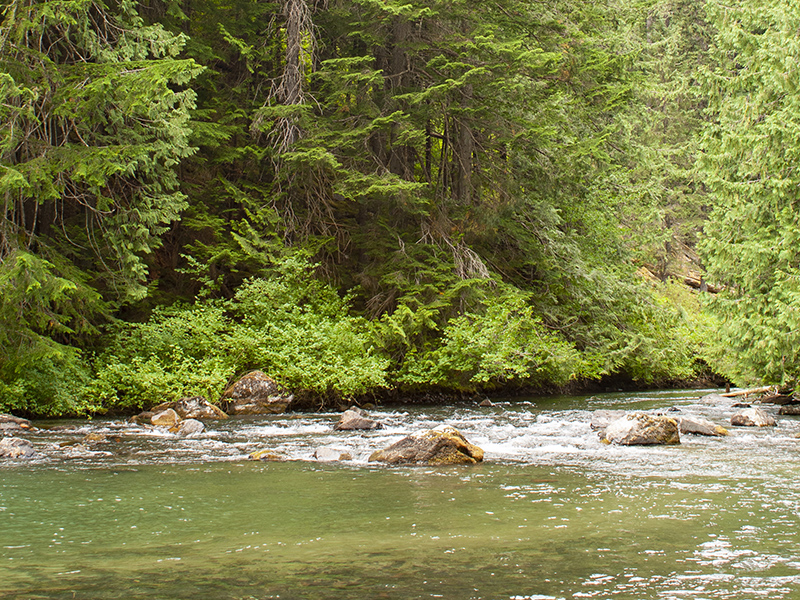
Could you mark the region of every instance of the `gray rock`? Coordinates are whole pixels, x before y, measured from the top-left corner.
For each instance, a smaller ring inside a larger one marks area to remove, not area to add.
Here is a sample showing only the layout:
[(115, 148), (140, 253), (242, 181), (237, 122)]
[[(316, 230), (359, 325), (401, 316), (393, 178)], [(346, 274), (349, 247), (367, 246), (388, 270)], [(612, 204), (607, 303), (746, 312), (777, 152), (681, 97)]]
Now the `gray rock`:
[(202, 433), (205, 429), (205, 425), (200, 421), (196, 419), (185, 419), (178, 424), (176, 433), (181, 436), (187, 436)]
[(0, 441), (0, 458), (17, 459), (29, 459), (34, 458), (37, 454), (32, 443), (24, 439), (13, 437), (3, 437)]
[(368, 417), (366, 412), (357, 407), (351, 407), (342, 414), (339, 420), (334, 426), (334, 430), (372, 430), (379, 429), (383, 427), (382, 423)]
[(284, 390), (280, 388), (276, 382), (261, 371), (253, 371), (240, 379), (224, 392), (222, 399), (225, 403), (227, 412), (232, 415), (278, 414), (285, 412), (294, 397)]
[(737, 426), (758, 427), (773, 426), (777, 425), (776, 419), (760, 408), (747, 408), (735, 414), (731, 418), (731, 426)]
[(699, 399), (699, 402), (706, 404), (717, 405), (727, 405), (731, 402), (731, 398), (723, 396), (717, 393), (712, 393), (704, 396)]
[(664, 416), (656, 416), (643, 413), (630, 413), (612, 422), (606, 427), (604, 441), (621, 445), (649, 445), (680, 444), (680, 433), (676, 419)]
[(391, 464), (420, 464), (437, 465), (460, 464), (474, 464), (483, 460), (484, 453), (482, 449), (468, 442), (461, 433), (451, 426), (438, 426), (436, 428), (413, 434), (398, 441), (385, 449), (374, 452), (369, 458), (369, 462), (385, 462)]
[(728, 431), (722, 427), (705, 418), (694, 415), (681, 415), (674, 418), (678, 421), (681, 434), (692, 434), (710, 436), (724, 436), (729, 435)]
[(33, 428), (30, 421), (10, 414), (0, 413), (0, 435), (8, 435), (19, 432), (32, 430)]

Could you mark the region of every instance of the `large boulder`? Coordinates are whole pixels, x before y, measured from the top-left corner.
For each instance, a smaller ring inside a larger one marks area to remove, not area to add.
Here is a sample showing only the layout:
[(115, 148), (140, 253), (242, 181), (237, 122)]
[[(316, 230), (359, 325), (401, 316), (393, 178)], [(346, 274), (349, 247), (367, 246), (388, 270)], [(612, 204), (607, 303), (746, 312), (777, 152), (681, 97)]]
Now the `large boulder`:
[(461, 433), (452, 427), (443, 425), (432, 429), (410, 435), (384, 449), (374, 452), (369, 458), (369, 462), (383, 462), (391, 464), (422, 464), (435, 465), (458, 464), (473, 464), (483, 460), (484, 453), (482, 449), (468, 442)]
[(357, 407), (353, 407), (343, 412), (339, 420), (334, 426), (334, 430), (371, 430), (380, 429), (383, 427), (382, 423), (376, 420), (369, 418), (366, 412)]
[(34, 458), (37, 454), (32, 443), (24, 439), (12, 437), (4, 437), (0, 439), (0, 458), (17, 459), (27, 459)]
[(17, 432), (26, 431), (31, 431), (33, 428), (29, 420), (3, 413), (0, 416), (0, 435), (9, 435)]
[(293, 395), (280, 388), (276, 382), (261, 371), (254, 371), (244, 376), (226, 390), (222, 397), (229, 415), (241, 415), (278, 414), (284, 412), (293, 399)]
[(603, 441), (621, 445), (647, 445), (680, 444), (680, 434), (677, 420), (666, 416), (651, 415), (643, 413), (631, 413), (609, 423), (606, 428)]
[(675, 417), (679, 424), (680, 434), (690, 434), (710, 436), (725, 436), (729, 435), (727, 429), (718, 425), (707, 419), (694, 415), (682, 415)]
[(223, 410), (207, 401), (204, 397), (200, 396), (188, 397), (172, 402), (166, 402), (152, 408), (151, 412), (155, 413), (170, 409), (174, 410), (182, 419), (227, 419), (228, 415)]
[(759, 408), (751, 407), (743, 410), (735, 414), (731, 417), (731, 426), (738, 426), (757, 427), (776, 426), (777, 423), (774, 417), (773, 417), (763, 410)]

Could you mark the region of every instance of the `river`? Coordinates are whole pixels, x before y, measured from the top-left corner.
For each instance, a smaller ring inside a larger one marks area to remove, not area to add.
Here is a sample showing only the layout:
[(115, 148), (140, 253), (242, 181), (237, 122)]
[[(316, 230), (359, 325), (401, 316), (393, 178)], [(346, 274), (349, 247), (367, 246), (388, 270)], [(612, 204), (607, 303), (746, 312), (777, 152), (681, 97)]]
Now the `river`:
[[(34, 462), (5, 462), (0, 469), (0, 597), (14, 599), (191, 599), (195, 600), (330, 599), (669, 599), (800, 598), (800, 487), (796, 485), (800, 418), (780, 416), (777, 428), (734, 428), (724, 439), (684, 435), (680, 446), (624, 447), (603, 445), (588, 425), (593, 409), (680, 408), (727, 426), (734, 409), (728, 404), (708, 404), (700, 398), (708, 391), (666, 391), (649, 393), (539, 398), (493, 398), (495, 407), (397, 405), (370, 410), (387, 428), (369, 433), (331, 431), (337, 414), (292, 414), (209, 422), (207, 432), (187, 439), (145, 430), (118, 420), (35, 422), (38, 427), (67, 426), (75, 429), (26, 434), (42, 454)], [(443, 423), (451, 424), (486, 452), (484, 463), (468, 467), (389, 467), (367, 463), (369, 454), (409, 433)], [(318, 447), (332, 447), (351, 454), (351, 461), (319, 463), (311, 457)], [(244, 461), (249, 452), (268, 447), (288, 460), (273, 462)], [(74, 446), (88, 434), (105, 434), (107, 442)]]

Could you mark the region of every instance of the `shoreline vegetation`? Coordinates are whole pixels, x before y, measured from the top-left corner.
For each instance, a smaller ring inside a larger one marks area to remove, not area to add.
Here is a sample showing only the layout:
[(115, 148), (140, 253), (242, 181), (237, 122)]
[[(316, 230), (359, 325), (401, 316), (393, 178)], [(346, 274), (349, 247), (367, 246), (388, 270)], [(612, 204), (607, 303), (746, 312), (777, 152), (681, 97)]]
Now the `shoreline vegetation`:
[(44, 416), (134, 411), (196, 395), (216, 402), (238, 376), (260, 369), (313, 409), (367, 399), (467, 397), (589, 387), (649, 388), (707, 378), (740, 386), (793, 385), (800, 373), (800, 225), (796, 219), (800, 180), (794, 156), (800, 147), (796, 29), (800, 8), (779, 3), (646, 1), (630, 4), (550, 0), (541, 3), (395, 0), (311, 3), (307, 0), (144, 2), (14, 0), (3, 4), (0, 30), (0, 412)]

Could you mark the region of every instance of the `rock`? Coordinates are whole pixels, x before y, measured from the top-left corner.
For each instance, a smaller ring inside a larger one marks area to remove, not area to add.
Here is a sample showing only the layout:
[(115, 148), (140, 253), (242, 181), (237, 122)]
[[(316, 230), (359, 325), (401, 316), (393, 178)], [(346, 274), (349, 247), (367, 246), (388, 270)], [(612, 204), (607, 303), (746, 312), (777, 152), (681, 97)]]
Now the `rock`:
[(373, 430), (383, 428), (383, 424), (375, 420), (368, 417), (366, 412), (357, 407), (351, 407), (342, 414), (339, 420), (334, 426), (334, 430)]
[(280, 388), (276, 382), (261, 371), (253, 371), (243, 377), (225, 391), (222, 398), (226, 403), (228, 414), (238, 415), (276, 414), (285, 412), (288, 406), (293, 399), (293, 395)]
[(13, 437), (5, 437), (0, 440), (0, 458), (18, 459), (20, 458), (27, 459), (34, 458), (37, 454), (32, 443), (24, 439)]
[(643, 445), (680, 444), (680, 434), (677, 420), (666, 416), (656, 416), (643, 413), (631, 413), (611, 422), (606, 428), (604, 442), (622, 445)]
[(602, 438), (603, 433), (610, 423), (625, 416), (626, 412), (621, 410), (597, 410), (592, 413), (590, 425), (591, 429), (599, 432)]
[(699, 399), (699, 402), (706, 404), (719, 405), (726, 405), (730, 402), (730, 398), (725, 397), (718, 393), (712, 393), (704, 396)]
[(776, 426), (777, 422), (773, 417), (760, 408), (748, 408), (735, 414), (731, 418), (731, 426), (761, 427), (770, 426)]
[(24, 431), (29, 431), (33, 429), (31, 423), (26, 419), (14, 416), (10, 414), (0, 413), (0, 435), (6, 435), (17, 432)]
[(314, 459), (321, 462), (332, 462), (354, 460), (351, 454), (345, 450), (328, 447), (316, 448), (313, 457)]
[(733, 404), (732, 403), (732, 408), (751, 408), (751, 404), (747, 403), (738, 402)]
[(185, 436), (202, 433), (205, 429), (205, 425), (199, 420), (190, 418), (182, 421), (177, 425), (175, 432), (176, 433), (181, 436)]
[(252, 452), (247, 457), (251, 460), (270, 461), (274, 461), (283, 460), (283, 457), (281, 455), (270, 449), (263, 449)]
[(152, 411), (144, 411), (135, 416), (130, 417), (129, 422), (139, 424), (139, 425), (146, 424), (150, 424), (151, 420), (155, 413)]
[(492, 402), (492, 401), (487, 398), (487, 399), (482, 400), (479, 404), (480, 407), (492, 407), (496, 405)]
[(682, 415), (676, 418), (679, 425), (680, 434), (693, 434), (709, 436), (725, 436), (729, 435), (727, 429), (718, 425), (707, 419), (693, 415)]
[(785, 405), (795, 402), (795, 399), (790, 395), (777, 393), (775, 394), (767, 395), (763, 396), (759, 399), (760, 403), (764, 404), (768, 404)]
[(155, 413), (170, 409), (174, 410), (182, 419), (227, 419), (228, 415), (223, 410), (207, 401), (204, 397), (200, 396), (183, 398), (173, 402), (166, 402), (152, 408), (150, 411)]
[(177, 426), (181, 419), (173, 409), (167, 409), (165, 410), (154, 414), (150, 419), (152, 425), (160, 427), (172, 428)]
[(778, 412), (779, 415), (800, 415), (800, 404), (786, 404), (781, 407)]
[(432, 429), (410, 435), (393, 444), (385, 449), (374, 452), (369, 458), (369, 462), (385, 462), (391, 464), (423, 464), (434, 465), (457, 464), (473, 464), (483, 460), (484, 453), (482, 449), (468, 442), (455, 428), (443, 425)]

